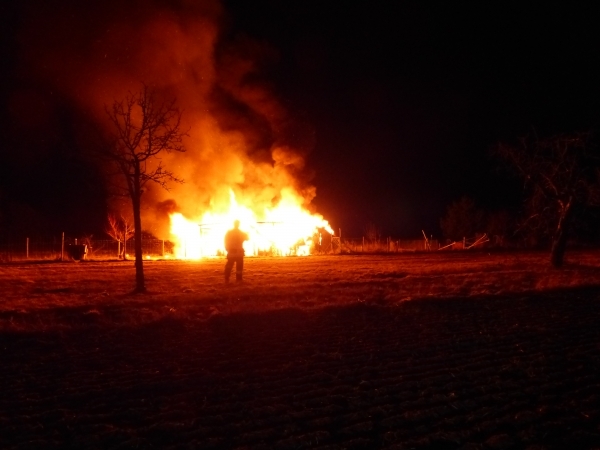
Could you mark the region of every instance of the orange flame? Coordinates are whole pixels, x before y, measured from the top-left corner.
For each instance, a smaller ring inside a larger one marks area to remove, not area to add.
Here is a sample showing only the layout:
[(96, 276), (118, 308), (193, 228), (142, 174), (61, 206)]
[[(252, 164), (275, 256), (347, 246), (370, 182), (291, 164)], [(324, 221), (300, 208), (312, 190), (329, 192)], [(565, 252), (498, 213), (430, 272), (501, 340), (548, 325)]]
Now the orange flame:
[(225, 254), (223, 238), (226, 232), (232, 227), (234, 220), (239, 220), (241, 229), (248, 233), (250, 239), (243, 244), (247, 255), (273, 254), (286, 256), (291, 255), (303, 256), (310, 254), (314, 239), (322, 229), (333, 235), (333, 231), (328, 222), (320, 214), (311, 214), (302, 207), (302, 199), (291, 189), (283, 189), (281, 201), (273, 208), (264, 207), (260, 212), (238, 203), (234, 192), (230, 190), (229, 204), (223, 212), (207, 211), (203, 216), (193, 220), (185, 217), (179, 213), (170, 214), (172, 239), (175, 244), (175, 257), (182, 259), (197, 259)]

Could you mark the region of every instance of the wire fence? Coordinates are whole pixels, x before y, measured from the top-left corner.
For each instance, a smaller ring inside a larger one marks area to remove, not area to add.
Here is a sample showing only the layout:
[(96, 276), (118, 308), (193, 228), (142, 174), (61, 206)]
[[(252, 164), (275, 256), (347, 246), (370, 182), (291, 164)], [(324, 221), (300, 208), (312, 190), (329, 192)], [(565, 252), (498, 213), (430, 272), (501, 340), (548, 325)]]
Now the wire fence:
[[(124, 254), (129, 258), (133, 258), (135, 242), (133, 238), (127, 241), (125, 245), (114, 240), (80, 239), (59, 236), (51, 239), (33, 239), (27, 238), (16, 240), (0, 239), (0, 262), (4, 262), (24, 260), (73, 260), (91, 259), (98, 260), (123, 258)], [(461, 242), (443, 243), (433, 239), (418, 239), (408, 240), (394, 239), (390, 237), (383, 239), (369, 239), (365, 237), (355, 238), (344, 238), (331, 236), (312, 249), (312, 253), (317, 254), (399, 253), (408, 252), (419, 252), (443, 250), (459, 250), (479, 247), (488, 242), (487, 235), (470, 239), (465, 239)], [(142, 239), (142, 253), (144, 258), (175, 258), (175, 244), (167, 240), (153, 239)], [(274, 250), (270, 252), (261, 252), (259, 256), (280, 256), (281, 252)]]
[[(0, 262), (4, 262), (24, 260), (63, 260), (72, 259), (76, 260), (87, 259), (119, 259), (126, 255), (131, 258), (134, 252), (135, 239), (130, 239), (125, 244), (112, 240), (80, 239), (68, 237), (58, 237), (49, 239), (33, 239), (27, 238), (15, 241), (6, 239), (0, 240)], [(142, 239), (142, 253), (144, 257), (173, 257), (174, 244), (168, 240), (150, 239)]]
[(441, 247), (437, 240), (426, 240), (422, 239), (406, 240), (394, 239), (390, 238), (384, 239), (368, 239), (363, 237), (361, 238), (347, 238), (339, 239), (339, 250), (334, 253), (392, 253), (413, 252), (437, 250)]

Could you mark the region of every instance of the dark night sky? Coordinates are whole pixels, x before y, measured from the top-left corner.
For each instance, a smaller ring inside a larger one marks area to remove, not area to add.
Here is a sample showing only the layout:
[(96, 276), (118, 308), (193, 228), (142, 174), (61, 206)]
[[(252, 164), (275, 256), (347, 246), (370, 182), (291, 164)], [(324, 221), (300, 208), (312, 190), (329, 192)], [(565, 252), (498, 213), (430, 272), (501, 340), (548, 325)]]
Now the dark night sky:
[(237, 26), (277, 46), (283, 57), (278, 81), (290, 102), (308, 115), (317, 128), (317, 144), (310, 160), (316, 170), (317, 204), (322, 211), (331, 211), (332, 221), (346, 226), (355, 235), (368, 220), (380, 225), (384, 232), (417, 235), (421, 228), (434, 229), (447, 204), (465, 194), (475, 198), (480, 205), (490, 208), (510, 207), (515, 201), (515, 188), (497, 174), (489, 157), (489, 147), (500, 140), (511, 140), (534, 129), (541, 134), (597, 128), (600, 117), (600, 70), (596, 61), (598, 9), (509, 7), (505, 4), (457, 7), (455, 3), (440, 7), (421, 2), (354, 2), (343, 7), (323, 6), (323, 2), (299, 2), (292, 7), (285, 2), (265, 0), (257, 3), (230, 2)]
[[(273, 48), (279, 56), (266, 73), (283, 105), (315, 128), (316, 144), (307, 161), (318, 193), (313, 203), (319, 211), (347, 236), (360, 236), (367, 221), (376, 224), (386, 236), (417, 237), (422, 229), (438, 235), (439, 220), (449, 203), (465, 194), (473, 197), (480, 206), (491, 209), (515, 206), (519, 201), (517, 187), (494, 171), (495, 164), (489, 159), (489, 147), (501, 140), (512, 140), (535, 129), (541, 135), (599, 128), (600, 118), (600, 70), (597, 61), (597, 28), (600, 8), (511, 6), (486, 2), (476, 6), (436, 5), (420, 2), (355, 1), (341, 7), (323, 1), (227, 0), (223, 3), (228, 16), (225, 36), (247, 35)], [(3, 13), (3, 60), (10, 64), (18, 58), (14, 36), (19, 27), (19, 8)], [(0, 186), (8, 196), (29, 179), (16, 180), (5, 171)], [(19, 81), (9, 70), (2, 75), (2, 101), (6, 100), (12, 86)], [(4, 120), (3, 130), (9, 137), (12, 131)], [(12, 139), (4, 139), (6, 149)], [(45, 179), (52, 175), (36, 174)]]

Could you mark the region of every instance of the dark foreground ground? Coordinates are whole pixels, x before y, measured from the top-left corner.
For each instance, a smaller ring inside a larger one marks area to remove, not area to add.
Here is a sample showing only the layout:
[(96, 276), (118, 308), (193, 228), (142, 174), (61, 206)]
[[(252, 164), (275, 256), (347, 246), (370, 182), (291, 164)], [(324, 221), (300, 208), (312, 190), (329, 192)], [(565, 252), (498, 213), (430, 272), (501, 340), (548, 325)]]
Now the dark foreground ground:
[(274, 448), (287, 449), (388, 448), (483, 449), (600, 448), (600, 290), (590, 288), (534, 295), (458, 300), (429, 300), (405, 302), (395, 307), (363, 304), (306, 311), (292, 309), (251, 314), (216, 315), (204, 322), (173, 318), (136, 327), (85, 326), (79, 330), (0, 334), (0, 449), (217, 448)]

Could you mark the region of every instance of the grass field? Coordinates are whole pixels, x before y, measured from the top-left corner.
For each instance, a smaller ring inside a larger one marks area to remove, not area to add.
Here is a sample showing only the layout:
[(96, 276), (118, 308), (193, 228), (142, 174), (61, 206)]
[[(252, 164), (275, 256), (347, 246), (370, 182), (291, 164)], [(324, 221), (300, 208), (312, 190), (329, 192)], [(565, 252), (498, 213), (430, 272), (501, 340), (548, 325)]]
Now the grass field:
[(243, 284), (223, 284), (223, 259), (198, 262), (150, 261), (145, 264), (149, 294), (133, 296), (133, 262), (36, 263), (0, 265), (0, 386), (0, 448), (465, 448), (600, 448), (600, 252), (570, 252), (564, 270), (550, 269), (546, 253), (470, 253), (462, 252), (382, 256), (330, 256), (303, 258), (247, 258)]
[(308, 309), (362, 303), (393, 306), (409, 300), (432, 298), (467, 298), (538, 292), (566, 288), (600, 286), (600, 253), (590, 252), (571, 253), (565, 268), (558, 270), (549, 267), (547, 253), (506, 253), (498, 254), (457, 252), (424, 254), (368, 256), (325, 256), (305, 258), (247, 258), (243, 285), (223, 284), (223, 259), (190, 262), (176, 261), (146, 261), (145, 270), (149, 295), (130, 295), (134, 284), (134, 269), (132, 261), (63, 263), (47, 262), (0, 265), (0, 329), (40, 330), (92, 324), (138, 324), (168, 316), (189, 319), (205, 319), (216, 314), (230, 314), (240, 312), (260, 312), (286, 308)]

